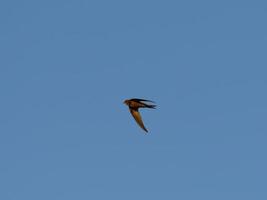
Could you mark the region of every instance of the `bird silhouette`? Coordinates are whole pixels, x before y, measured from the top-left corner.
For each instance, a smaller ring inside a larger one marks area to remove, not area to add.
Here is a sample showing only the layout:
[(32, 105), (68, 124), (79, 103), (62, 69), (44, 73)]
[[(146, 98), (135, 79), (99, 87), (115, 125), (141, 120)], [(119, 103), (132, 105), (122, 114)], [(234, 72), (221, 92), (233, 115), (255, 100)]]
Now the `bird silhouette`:
[(154, 103), (153, 101), (142, 99), (132, 98), (134, 99), (128, 99), (124, 101), (124, 105), (125, 104), (128, 106), (131, 113), (137, 123), (144, 131), (148, 132), (148, 131), (144, 125), (143, 121), (138, 109), (141, 108), (148, 108), (155, 109), (156, 105), (150, 105), (143, 102), (149, 102)]

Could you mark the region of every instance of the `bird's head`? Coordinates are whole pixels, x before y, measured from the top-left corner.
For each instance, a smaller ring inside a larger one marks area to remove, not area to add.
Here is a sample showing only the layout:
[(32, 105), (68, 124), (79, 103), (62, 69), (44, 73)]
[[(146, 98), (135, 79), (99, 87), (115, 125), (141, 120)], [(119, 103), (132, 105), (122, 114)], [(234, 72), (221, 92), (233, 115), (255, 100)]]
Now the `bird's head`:
[(129, 100), (125, 100), (124, 103), (125, 104), (129, 106)]

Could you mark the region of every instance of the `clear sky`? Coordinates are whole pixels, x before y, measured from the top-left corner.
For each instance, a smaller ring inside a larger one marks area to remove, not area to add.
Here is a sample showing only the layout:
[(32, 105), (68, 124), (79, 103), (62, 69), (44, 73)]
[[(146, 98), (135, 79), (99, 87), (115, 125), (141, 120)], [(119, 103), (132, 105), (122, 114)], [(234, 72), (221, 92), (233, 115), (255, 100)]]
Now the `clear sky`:
[[(267, 49), (267, 1), (232, 0), (216, 1), (206, 0), (158, 1), (138, 0), (134, 1), (112, 0), (93, 1), (79, 0), (13, 1), (1, 0), (0, 5), (0, 145), (0, 200), (104, 200), (108, 199), (121, 200), (151, 199), (155, 200), (170, 199), (193, 200), (267, 200), (267, 195)], [(141, 110), (144, 122), (150, 133), (146, 135), (135, 123), (123, 101), (132, 97), (149, 99), (156, 102), (159, 107), (155, 110)]]

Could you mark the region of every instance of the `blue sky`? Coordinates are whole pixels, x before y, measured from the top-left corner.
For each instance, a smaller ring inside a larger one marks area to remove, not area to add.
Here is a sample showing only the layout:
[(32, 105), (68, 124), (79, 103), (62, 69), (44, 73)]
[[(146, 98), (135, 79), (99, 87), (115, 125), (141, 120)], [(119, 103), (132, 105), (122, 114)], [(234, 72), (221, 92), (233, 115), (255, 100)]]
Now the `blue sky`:
[[(104, 1), (67, 0), (53, 1), (13, 1), (1, 1), (0, 6), (0, 58), (0, 161), (0, 199), (9, 200), (37, 200), (106, 199), (127, 200), (146, 199), (221, 200), (252, 199), (267, 200), (267, 157), (267, 129), (266, 125), (267, 105), (267, 62), (266, 58), (267, 50), (266, 1), (243, 1), (239, 0), (213, 1)], [(123, 101), (131, 97), (151, 99), (157, 103), (158, 110), (141, 110), (145, 124), (149, 131), (147, 135), (136, 125)]]

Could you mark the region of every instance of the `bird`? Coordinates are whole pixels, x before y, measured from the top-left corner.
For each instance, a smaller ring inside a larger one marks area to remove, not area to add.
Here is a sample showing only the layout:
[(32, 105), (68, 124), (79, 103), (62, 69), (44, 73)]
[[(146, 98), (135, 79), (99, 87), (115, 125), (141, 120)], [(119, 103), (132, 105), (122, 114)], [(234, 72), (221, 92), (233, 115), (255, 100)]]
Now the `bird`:
[(129, 108), (130, 112), (137, 123), (145, 132), (149, 132), (148, 131), (144, 125), (142, 118), (139, 112), (139, 108), (148, 108), (155, 109), (156, 105), (147, 104), (144, 102), (156, 103), (154, 102), (149, 100), (134, 98), (130, 99), (126, 99), (124, 102)]

